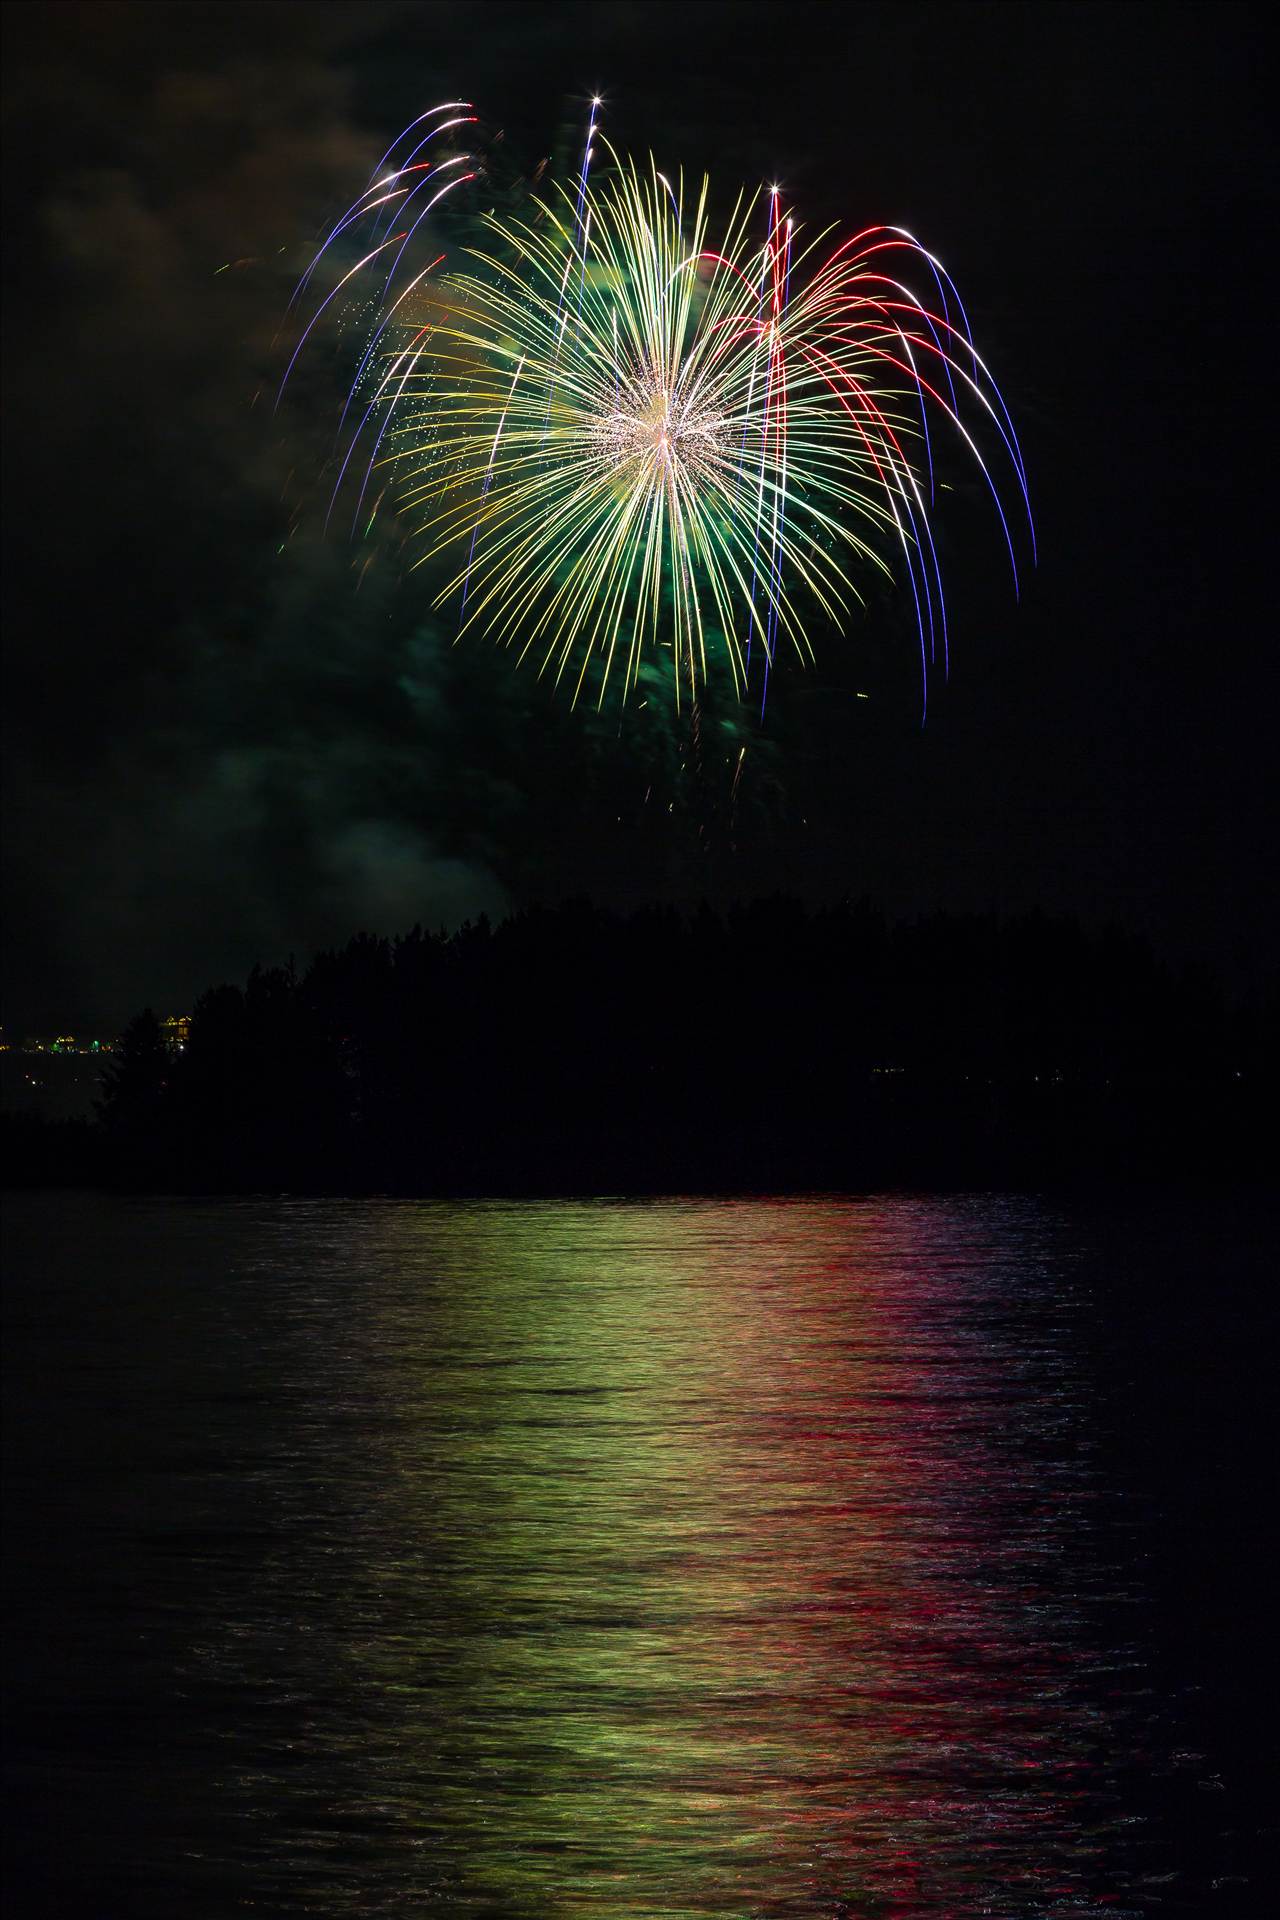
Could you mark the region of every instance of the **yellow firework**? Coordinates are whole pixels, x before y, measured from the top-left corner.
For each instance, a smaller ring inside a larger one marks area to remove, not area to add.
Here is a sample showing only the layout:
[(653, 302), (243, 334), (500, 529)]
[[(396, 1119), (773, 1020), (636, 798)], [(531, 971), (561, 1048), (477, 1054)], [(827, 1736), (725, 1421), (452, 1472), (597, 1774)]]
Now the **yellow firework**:
[[(687, 201), (683, 181), (619, 157), (598, 130), (594, 109), (577, 186), (531, 200), (523, 217), (482, 215), (482, 238), (441, 274), (444, 255), (398, 286), (398, 268), (427, 208), (466, 179), (469, 156), (396, 167), (377, 178), (346, 224), (373, 211), (396, 224), (403, 201), (431, 193), (416, 219), (365, 256), (339, 286), (396, 248), (382, 294), (371, 306), (355, 389), (365, 410), (339, 474), (339, 486), (366, 423), (377, 427), (364, 484), (383, 469), (420, 542), (414, 564), (444, 569), (436, 603), (459, 605), (459, 632), (484, 631), (580, 693), (632, 690), (646, 661), (670, 660), (677, 702), (711, 672), (726, 671), (741, 694), (758, 666), (763, 686), (782, 646), (811, 658), (813, 625), (845, 625), (866, 567), (889, 572), (884, 550), (897, 551), (913, 592), (924, 666), (946, 649), (945, 607), (929, 523), (933, 486), (928, 411), (941, 411), (988, 473), (964, 414), (976, 414), (1004, 443), (1025, 500), (1025, 473), (1005, 408), (973, 346), (949, 278), (907, 233), (874, 227), (829, 251), (829, 235), (804, 242), (777, 189), (739, 199), (723, 229), (712, 229), (706, 180)], [(930, 273), (937, 296), (929, 305), (899, 276), (904, 253)], [(597, 186), (590, 169), (604, 155), (610, 170)]]

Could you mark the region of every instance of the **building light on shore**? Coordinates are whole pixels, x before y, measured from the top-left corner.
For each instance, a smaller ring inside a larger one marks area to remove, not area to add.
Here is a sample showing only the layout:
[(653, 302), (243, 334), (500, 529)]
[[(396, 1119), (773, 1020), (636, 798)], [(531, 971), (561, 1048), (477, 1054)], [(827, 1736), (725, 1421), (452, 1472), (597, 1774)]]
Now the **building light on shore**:
[(161, 1033), (164, 1044), (171, 1053), (180, 1053), (184, 1051), (188, 1042), (190, 1027), (190, 1015), (168, 1015), (161, 1024)]

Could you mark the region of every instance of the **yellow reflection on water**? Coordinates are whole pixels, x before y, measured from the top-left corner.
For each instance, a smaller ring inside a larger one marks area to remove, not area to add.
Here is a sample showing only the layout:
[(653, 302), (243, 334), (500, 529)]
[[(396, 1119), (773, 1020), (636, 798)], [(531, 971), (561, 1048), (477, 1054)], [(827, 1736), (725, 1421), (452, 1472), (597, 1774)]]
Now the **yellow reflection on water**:
[(1037, 1249), (1015, 1204), (993, 1236), (991, 1204), (746, 1202), (382, 1207), (365, 1211), (344, 1256), (363, 1279), (351, 1367), (379, 1409), (352, 1441), (364, 1449), (351, 1525), (359, 1550), (333, 1686), (370, 1709), (350, 1737), (364, 1803), (386, 1824), (409, 1905), (351, 1910), (415, 1912), (414, 1898), (477, 1914), (610, 1916), (1027, 1913), (1051, 1888), (1086, 1893), (1092, 1845), (1071, 1813), (1090, 1729), (1070, 1703), (1065, 1676), (1079, 1634), (1061, 1569), (1073, 1536), (1071, 1468), (1033, 1444), (1044, 1420), (1071, 1418), (1048, 1330), (1015, 1310)]

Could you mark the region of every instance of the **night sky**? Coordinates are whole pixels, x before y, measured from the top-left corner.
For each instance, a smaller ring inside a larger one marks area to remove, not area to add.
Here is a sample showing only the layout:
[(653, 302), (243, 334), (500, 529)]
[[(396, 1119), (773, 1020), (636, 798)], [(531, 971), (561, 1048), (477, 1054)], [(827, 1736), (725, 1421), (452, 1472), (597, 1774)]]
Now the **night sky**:
[[(333, 941), (583, 892), (611, 901), (746, 897), (784, 884), (815, 899), (868, 894), (891, 911), (1045, 907), (1141, 930), (1174, 957), (1208, 956), (1237, 988), (1262, 985), (1268, 963), (1274, 616), (1262, 573), (1270, 550), (1273, 196), (1260, 10), (1241, 6), (673, 4), (115, 5), (6, 10), (6, 344), (5, 1025), (11, 1031), (115, 1028), (142, 1003), (183, 1008), (204, 985)], [(777, 177), (806, 219), (902, 223), (945, 259), (1019, 427), (1042, 556), (1015, 603), (997, 525), (976, 496), (942, 515), (954, 665), (921, 730), (910, 623), (892, 606), (825, 644), (807, 683), (794, 674), (749, 750), (731, 846), (720, 774), (577, 712), (483, 644), (456, 650), (421, 577), (374, 566), (359, 579), (342, 538), (325, 542), (310, 504), (328, 440), (305, 406), (272, 418), (281, 313), (316, 230), (351, 200), (393, 135), (428, 104), (474, 99), (526, 163), (571, 152), (596, 89), (616, 144), (713, 177), (719, 196)], [(640, 803), (655, 768), (668, 813)]]

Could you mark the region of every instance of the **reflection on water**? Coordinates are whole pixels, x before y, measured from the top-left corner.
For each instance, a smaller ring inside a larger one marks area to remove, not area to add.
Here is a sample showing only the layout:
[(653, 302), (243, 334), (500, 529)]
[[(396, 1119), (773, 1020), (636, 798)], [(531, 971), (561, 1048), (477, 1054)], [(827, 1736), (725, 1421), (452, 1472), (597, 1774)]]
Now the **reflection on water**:
[(1145, 1911), (1170, 1876), (1136, 1841), (1126, 1792), (1145, 1682), (1124, 1647), (1125, 1582), (1113, 1571), (1115, 1520), (1092, 1457), (1079, 1250), (1033, 1201), (981, 1200), (477, 1205), (69, 1203), (43, 1220), (39, 1282), (22, 1293), (16, 1335), (32, 1366), (13, 1399), (15, 1500), (34, 1543), (19, 1584), (21, 1791), (42, 1816), (25, 1834), (25, 1875), (63, 1892), (66, 1912), (96, 1912), (548, 1916), (938, 1916)]

